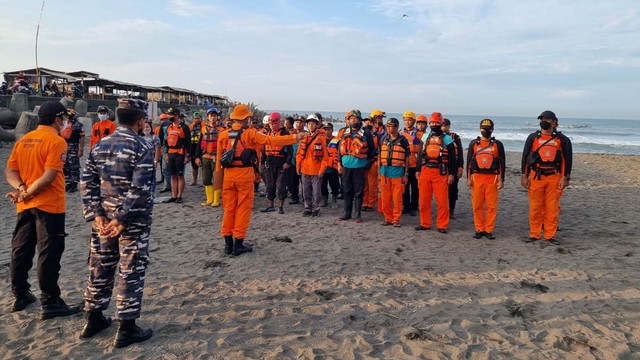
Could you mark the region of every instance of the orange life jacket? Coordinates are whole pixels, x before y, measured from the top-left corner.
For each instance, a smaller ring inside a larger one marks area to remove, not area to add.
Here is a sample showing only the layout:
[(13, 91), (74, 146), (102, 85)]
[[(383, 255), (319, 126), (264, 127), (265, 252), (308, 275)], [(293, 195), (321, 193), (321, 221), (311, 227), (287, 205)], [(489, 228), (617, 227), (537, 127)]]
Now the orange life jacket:
[(171, 124), (166, 130), (167, 134), (166, 142), (169, 149), (175, 149), (182, 148), (185, 144), (185, 134), (183, 130), (181, 125), (175, 125)]
[(463, 149), (459, 148), (458, 146), (458, 142), (457, 142), (460, 137), (459, 135), (453, 132), (450, 132), (448, 135), (452, 138), (454, 146), (456, 150), (455, 155), (456, 155), (456, 159), (460, 159), (462, 154)]
[(352, 135), (351, 128), (347, 128), (342, 135), (342, 139), (339, 146), (341, 156), (349, 155), (358, 158), (367, 158), (368, 147), (368, 143), (364, 138), (364, 130), (360, 129), (352, 139)]
[(238, 141), (237, 142), (234, 153), (233, 160), (230, 166), (227, 166), (227, 168), (232, 167), (253, 167), (257, 159), (257, 154), (255, 149), (246, 149), (244, 143), (241, 139), (241, 130), (231, 130), (231, 128), (228, 132), (229, 137), (225, 148), (223, 154), (230, 150), (233, 150), (234, 142)]
[(400, 135), (393, 141), (390, 136), (386, 136), (386, 141), (383, 142), (380, 148), (380, 157), (382, 165), (390, 166), (394, 166), (405, 167), (406, 161), (406, 156), (405, 149), (401, 146), (400, 141), (402, 135)]
[(402, 135), (406, 137), (409, 142), (409, 143), (411, 154), (418, 154), (422, 147), (421, 140), (423, 133), (414, 128), (413, 130), (409, 131), (405, 129), (404, 131), (403, 129)]
[(473, 146), (473, 156), (470, 165), (470, 173), (472, 174), (476, 173), (485, 174), (500, 174), (500, 168), (498, 148), (494, 137), (491, 138), (487, 146), (481, 146), (481, 139), (479, 136)]
[(312, 136), (307, 136), (301, 139), (299, 146), (299, 151), (303, 159), (304, 159), (310, 146), (312, 150), (311, 155), (314, 160), (321, 161), (324, 155), (321, 144), (318, 140), (319, 133), (317, 132)]
[(217, 143), (219, 132), (217, 128), (213, 127), (209, 128), (208, 126), (204, 126), (201, 130), (202, 135), (200, 141), (200, 146), (203, 152), (203, 157), (212, 159), (216, 153), (217, 149)]
[[(272, 145), (265, 145), (264, 147), (266, 156), (282, 158), (286, 157), (286, 146)], [(277, 134), (272, 131), (270, 131), (265, 135), (274, 137), (280, 135), (285, 135), (281, 132), (283, 132), (284, 128), (280, 128), (280, 129)]]
[(542, 135), (540, 131), (538, 131), (537, 137), (533, 140), (532, 151), (537, 153), (536, 159), (532, 165), (532, 169), (536, 174), (547, 175), (562, 171), (562, 149), (560, 140), (555, 131), (553, 133), (550, 139), (542, 139)]
[(439, 136), (430, 135), (427, 139), (422, 149), (423, 152), (422, 157), (422, 166), (433, 168), (439, 167), (440, 164), (448, 164), (448, 149), (444, 142), (444, 138), (445, 134), (443, 134)]
[(327, 150), (329, 157), (329, 159), (327, 167), (329, 168), (338, 169), (338, 154), (339, 138), (335, 137), (333, 138), (327, 142)]
[(65, 128), (60, 131), (60, 136), (65, 139), (67, 140), (70, 139), (73, 132), (72, 128), (72, 124), (68, 124)]

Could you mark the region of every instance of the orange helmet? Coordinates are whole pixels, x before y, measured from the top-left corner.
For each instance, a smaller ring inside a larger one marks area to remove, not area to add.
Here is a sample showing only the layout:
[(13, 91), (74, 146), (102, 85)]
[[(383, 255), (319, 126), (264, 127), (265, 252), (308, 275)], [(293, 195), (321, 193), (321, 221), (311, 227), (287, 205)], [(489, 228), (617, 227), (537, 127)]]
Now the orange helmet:
[(434, 124), (441, 125), (444, 123), (444, 119), (442, 114), (439, 112), (433, 112), (430, 117), (429, 122), (429, 124)]
[(427, 123), (427, 117), (424, 115), (419, 115), (416, 120), (417, 124), (418, 123), (422, 122)]

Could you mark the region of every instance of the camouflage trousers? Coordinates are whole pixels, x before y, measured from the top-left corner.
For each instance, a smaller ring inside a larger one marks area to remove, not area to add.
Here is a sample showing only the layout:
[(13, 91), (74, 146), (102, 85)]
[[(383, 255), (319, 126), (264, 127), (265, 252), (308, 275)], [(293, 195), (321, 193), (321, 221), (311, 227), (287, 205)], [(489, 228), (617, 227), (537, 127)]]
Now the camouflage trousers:
[(150, 224), (143, 224), (134, 222), (122, 232), (120, 236), (112, 238), (101, 236), (96, 228), (92, 227), (90, 243), (89, 268), (90, 274), (84, 296), (84, 311), (99, 310), (107, 309), (111, 299), (114, 283), (116, 267), (119, 267), (116, 301), (116, 318), (120, 320), (128, 320), (140, 318), (146, 268), (149, 260), (148, 246), (150, 234)]
[(77, 189), (77, 184), (79, 183), (80, 173), (80, 160), (77, 155), (79, 146), (77, 143), (69, 143), (68, 145), (67, 158), (63, 168), (64, 173), (65, 177), (65, 182), (67, 190), (71, 188)]

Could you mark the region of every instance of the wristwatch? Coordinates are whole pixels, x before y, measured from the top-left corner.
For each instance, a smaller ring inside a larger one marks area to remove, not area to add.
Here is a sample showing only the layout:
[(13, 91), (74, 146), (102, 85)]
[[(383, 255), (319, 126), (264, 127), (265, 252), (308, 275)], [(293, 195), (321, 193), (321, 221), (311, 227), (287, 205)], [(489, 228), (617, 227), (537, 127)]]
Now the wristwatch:
[(23, 186), (27, 187), (26, 186), (26, 184), (24, 183), (20, 183), (16, 188), (16, 190), (20, 191), (20, 188)]

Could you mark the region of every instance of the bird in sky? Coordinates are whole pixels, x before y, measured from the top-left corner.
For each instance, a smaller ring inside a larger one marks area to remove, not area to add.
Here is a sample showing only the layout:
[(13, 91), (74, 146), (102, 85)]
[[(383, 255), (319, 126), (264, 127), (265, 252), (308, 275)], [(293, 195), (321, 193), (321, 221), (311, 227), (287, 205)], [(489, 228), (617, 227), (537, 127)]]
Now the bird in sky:
[(401, 20), (402, 19), (406, 17), (410, 17), (406, 14), (404, 14), (401, 16)]

